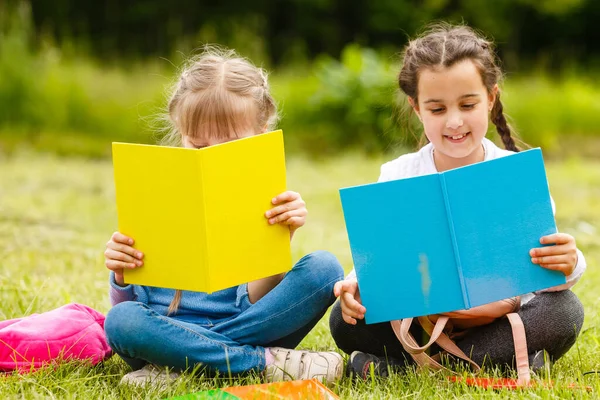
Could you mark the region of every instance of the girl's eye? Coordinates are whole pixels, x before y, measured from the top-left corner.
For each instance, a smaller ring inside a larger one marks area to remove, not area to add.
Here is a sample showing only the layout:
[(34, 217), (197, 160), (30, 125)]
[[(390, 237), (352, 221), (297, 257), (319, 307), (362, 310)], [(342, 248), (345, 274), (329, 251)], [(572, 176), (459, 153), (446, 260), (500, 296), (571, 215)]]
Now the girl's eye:
[(476, 104), (474, 103), (472, 104), (465, 104), (461, 106), (465, 109), (472, 109), (474, 108)]
[(444, 111), (444, 108), (433, 108), (435, 109), (430, 109), (430, 111), (434, 114), (438, 114)]

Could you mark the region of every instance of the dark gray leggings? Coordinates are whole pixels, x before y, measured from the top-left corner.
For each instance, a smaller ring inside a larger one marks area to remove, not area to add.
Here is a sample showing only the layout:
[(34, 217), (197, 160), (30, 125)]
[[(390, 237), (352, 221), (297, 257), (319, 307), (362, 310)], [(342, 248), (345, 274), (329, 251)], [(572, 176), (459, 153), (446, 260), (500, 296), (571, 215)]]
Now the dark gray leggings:
[[(557, 292), (545, 292), (537, 295), (520, 309), (519, 314), (524, 323), (529, 354), (531, 355), (540, 350), (546, 350), (552, 359), (556, 360), (566, 353), (574, 343), (582, 326), (584, 317), (583, 307), (576, 295), (569, 290)], [(337, 345), (344, 352), (349, 354), (356, 350), (382, 357), (391, 357), (399, 361), (413, 362), (411, 357), (404, 350), (393, 332), (389, 323), (366, 324), (360, 319), (356, 326), (345, 323), (342, 318), (339, 300), (333, 307), (330, 318), (330, 331)], [(476, 362), (481, 365), (502, 367), (513, 365), (514, 349), (511, 326), (507, 318), (501, 318), (487, 325), (471, 329), (466, 336), (456, 340), (457, 345)], [(424, 345), (423, 330), (414, 322), (411, 331), (417, 341)], [(432, 347), (431, 354), (437, 353), (437, 349)]]

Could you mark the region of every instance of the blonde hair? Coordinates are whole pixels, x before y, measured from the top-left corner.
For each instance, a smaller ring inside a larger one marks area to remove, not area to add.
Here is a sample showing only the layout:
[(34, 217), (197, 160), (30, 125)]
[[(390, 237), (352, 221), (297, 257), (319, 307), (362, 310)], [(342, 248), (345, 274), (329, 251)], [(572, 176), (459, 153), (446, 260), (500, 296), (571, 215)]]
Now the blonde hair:
[[(248, 60), (237, 55), (235, 51), (213, 46), (206, 46), (201, 54), (190, 59), (183, 68), (177, 81), (172, 88), (167, 110), (168, 130), (161, 144), (181, 147), (183, 135), (193, 138), (225, 138), (236, 137), (248, 132), (261, 133), (274, 128), (278, 120), (277, 107), (270, 93), (266, 72), (261, 68), (255, 66)], [(180, 304), (182, 293), (177, 290), (168, 310), (169, 315), (176, 312)]]
[(227, 138), (249, 132), (260, 133), (274, 128), (278, 120), (277, 107), (270, 93), (266, 71), (254, 65), (248, 60), (239, 56), (235, 51), (213, 46), (206, 46), (201, 54), (190, 59), (184, 66), (177, 81), (172, 88), (167, 110), (169, 128), (166, 136), (162, 139), (162, 144), (179, 146), (183, 135), (195, 138)]

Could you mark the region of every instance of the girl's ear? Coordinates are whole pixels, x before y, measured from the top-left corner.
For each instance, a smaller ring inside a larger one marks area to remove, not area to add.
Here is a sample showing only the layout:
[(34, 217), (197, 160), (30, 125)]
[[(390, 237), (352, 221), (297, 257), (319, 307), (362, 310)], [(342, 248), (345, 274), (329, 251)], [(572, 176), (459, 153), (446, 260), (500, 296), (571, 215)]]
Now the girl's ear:
[(488, 110), (491, 111), (492, 110), (499, 92), (499, 88), (497, 84), (496, 83), (488, 95), (488, 102), (489, 100), (488, 106)]
[(420, 121), (421, 119), (419, 107), (417, 102), (415, 102), (413, 98), (409, 96), (408, 99), (408, 101), (411, 106), (415, 112)]

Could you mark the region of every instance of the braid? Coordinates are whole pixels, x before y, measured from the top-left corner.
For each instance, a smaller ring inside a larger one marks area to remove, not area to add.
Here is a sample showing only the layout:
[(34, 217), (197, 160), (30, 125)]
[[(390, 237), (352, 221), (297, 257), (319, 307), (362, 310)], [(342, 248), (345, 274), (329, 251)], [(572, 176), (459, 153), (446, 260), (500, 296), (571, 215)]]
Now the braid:
[(520, 151), (516, 145), (511, 135), (511, 130), (509, 126), (503, 113), (503, 106), (500, 100), (500, 92), (498, 92), (496, 100), (493, 107), (491, 111), (491, 120), (500, 136), (504, 145), (505, 149), (510, 150), (516, 152)]
[[(451, 67), (457, 63), (466, 60), (472, 61), (478, 70), (483, 84), (488, 94), (492, 94), (502, 78), (502, 72), (495, 52), (493, 43), (469, 27), (462, 25), (452, 25), (445, 23), (431, 25), (425, 33), (414, 40), (410, 40), (403, 53), (403, 64), (398, 77), (399, 86), (403, 93), (417, 104), (419, 95), (418, 91), (419, 73), (425, 69), (437, 70)], [(491, 111), (491, 122), (495, 125), (499, 135), (506, 149), (516, 152), (520, 151), (515, 142), (526, 147), (527, 145), (521, 142), (506, 120), (499, 94)]]

